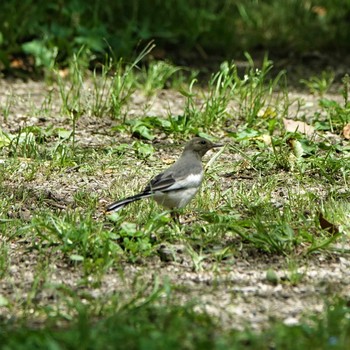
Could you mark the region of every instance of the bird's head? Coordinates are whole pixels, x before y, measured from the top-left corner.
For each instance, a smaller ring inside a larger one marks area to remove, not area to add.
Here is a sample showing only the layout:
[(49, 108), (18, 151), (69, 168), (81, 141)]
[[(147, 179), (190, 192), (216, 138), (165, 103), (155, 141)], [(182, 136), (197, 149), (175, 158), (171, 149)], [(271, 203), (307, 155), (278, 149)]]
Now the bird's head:
[(186, 144), (184, 151), (192, 151), (198, 153), (200, 157), (203, 157), (206, 153), (208, 151), (213, 148), (220, 147), (224, 146), (221, 144), (214, 143), (204, 138), (200, 137), (195, 137)]

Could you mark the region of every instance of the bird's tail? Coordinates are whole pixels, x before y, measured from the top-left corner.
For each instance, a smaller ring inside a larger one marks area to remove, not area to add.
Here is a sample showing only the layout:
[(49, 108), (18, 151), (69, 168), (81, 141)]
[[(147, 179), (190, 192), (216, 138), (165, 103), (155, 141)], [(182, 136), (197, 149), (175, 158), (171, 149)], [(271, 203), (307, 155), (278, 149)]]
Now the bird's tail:
[(117, 201), (111, 204), (106, 207), (105, 212), (108, 214), (114, 212), (116, 212), (122, 209), (127, 205), (135, 201), (137, 201), (143, 198), (146, 198), (152, 195), (148, 192), (145, 193), (143, 193), (125, 198), (125, 199)]

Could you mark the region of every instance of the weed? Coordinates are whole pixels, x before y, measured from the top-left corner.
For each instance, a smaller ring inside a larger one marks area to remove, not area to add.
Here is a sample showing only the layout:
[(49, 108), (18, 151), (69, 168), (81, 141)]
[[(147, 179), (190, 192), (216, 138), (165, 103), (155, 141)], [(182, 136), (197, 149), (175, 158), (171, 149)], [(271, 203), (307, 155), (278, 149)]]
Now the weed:
[(147, 67), (142, 67), (137, 83), (138, 88), (143, 90), (149, 96), (153, 94), (157, 91), (166, 87), (166, 85), (170, 77), (181, 70), (181, 68), (173, 65), (170, 63), (162, 61), (151, 61)]
[(208, 83), (208, 93), (205, 98), (204, 108), (202, 114), (202, 119), (198, 122), (202, 125), (212, 126), (215, 123), (219, 124), (223, 122), (227, 116), (227, 108), (229, 103), (233, 97), (235, 92), (236, 84), (235, 80), (236, 70), (236, 65), (229, 65), (226, 61), (220, 66), (220, 70), (212, 76)]
[(321, 130), (328, 130), (339, 133), (343, 130), (344, 126), (350, 123), (350, 106), (348, 100), (349, 82), (349, 78), (347, 75), (342, 79), (343, 85), (341, 91), (343, 97), (344, 103), (342, 104), (336, 101), (325, 98), (320, 99), (319, 103), (326, 116), (325, 118), (320, 115), (317, 119), (316, 123), (316, 127)]
[(323, 71), (320, 77), (315, 76), (308, 79), (309, 80), (302, 79), (299, 81), (303, 84), (310, 90), (310, 93), (317, 95), (321, 97), (328, 91), (332, 84), (334, 79), (334, 74), (333, 72)]
[(105, 230), (101, 224), (96, 223), (85, 215), (71, 214), (67, 214), (62, 217), (58, 217), (51, 215), (35, 217), (32, 221), (30, 225), (23, 228), (21, 230), (29, 230), (34, 232), (37, 240), (32, 242), (37, 249), (41, 250), (47, 246), (57, 247), (56, 251), (62, 251), (68, 261), (77, 262), (82, 262), (85, 272), (88, 273), (92, 271), (106, 269), (121, 254), (121, 250), (116, 241), (117, 236), (113, 233)]
[(272, 69), (274, 63), (269, 60), (267, 56), (264, 57), (261, 69), (256, 68), (253, 60), (247, 52), (245, 55), (249, 63), (249, 67), (242, 80), (236, 73), (235, 77), (237, 94), (240, 105), (240, 116), (246, 121), (248, 128), (253, 126), (257, 128), (265, 126), (266, 123), (270, 123), (269, 130), (274, 131), (272, 126), (277, 116), (280, 117), (279, 110), (275, 110), (271, 105), (280, 105), (280, 107), (285, 112), (286, 108), (282, 106), (287, 103), (285, 99), (286, 97), (280, 101), (273, 102), (274, 97), (273, 93), (285, 72), (281, 70), (275, 79), (271, 79), (267, 76)]
[(15, 101), (14, 100), (14, 95), (12, 91), (11, 91), (9, 95), (6, 96), (6, 100), (4, 105), (1, 106), (2, 114), (4, 118), (5, 121), (7, 122), (9, 114), (13, 106)]
[[(132, 75), (133, 71), (142, 60), (152, 51), (155, 46), (152, 41), (145, 46), (145, 47), (138, 55), (132, 64), (126, 66), (126, 67), (123, 71), (122, 66), (122, 60), (118, 62), (116, 73), (112, 81), (112, 88), (110, 96), (110, 102), (112, 114), (115, 118), (119, 118), (121, 114), (122, 107), (124, 106), (131, 94), (133, 90), (133, 85), (131, 84), (133, 77)], [(126, 116), (123, 117), (123, 122), (127, 121), (126, 120)]]
[[(9, 267), (9, 254), (8, 247), (7, 243), (3, 241), (0, 245), (0, 278), (2, 278), (6, 275), (8, 267)], [(3, 225), (5, 223), (0, 223), (0, 225)]]
[(339, 349), (345, 349), (349, 341), (350, 324), (348, 319), (349, 307), (346, 300), (336, 299), (325, 303), (325, 309), (320, 315), (305, 316), (301, 324), (289, 326), (277, 321), (267, 329), (259, 333), (248, 328), (242, 331), (234, 330), (229, 331), (220, 329), (210, 315), (204, 311), (195, 311), (195, 305), (191, 304), (179, 306), (169, 304), (158, 306), (155, 303), (164, 289), (160, 288), (155, 290), (145, 302), (137, 306), (140, 296), (134, 299), (129, 306), (102, 320), (92, 323), (89, 307), (82, 304), (74, 305), (78, 312), (78, 318), (63, 330), (58, 330), (51, 326), (47, 326), (43, 329), (34, 329), (29, 327), (15, 328), (7, 325), (4, 332), (0, 334), (1, 343), (6, 347), (22, 349), (34, 346), (38, 349), (45, 349), (49, 347), (82, 348), (104, 348), (113, 347), (117, 342), (122, 349), (139, 348), (146, 345), (156, 349), (166, 348), (173, 349), (183, 348), (188, 349), (206, 348), (217, 349), (227, 348), (244, 349), (269, 349), (273, 346), (286, 349), (294, 349), (323, 348), (333, 347)]

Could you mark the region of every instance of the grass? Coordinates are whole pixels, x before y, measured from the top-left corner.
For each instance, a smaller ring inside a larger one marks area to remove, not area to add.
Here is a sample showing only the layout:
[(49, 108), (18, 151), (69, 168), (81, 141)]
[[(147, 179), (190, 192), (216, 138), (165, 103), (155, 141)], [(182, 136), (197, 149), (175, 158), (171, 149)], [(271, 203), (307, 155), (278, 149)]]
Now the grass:
[[(133, 348), (137, 349), (147, 347), (153, 349), (161, 349), (165, 346), (170, 349), (200, 349), (204, 348), (219, 349), (230, 347), (236, 349), (268, 349), (272, 348), (299, 349), (315, 348), (322, 349), (345, 349), (349, 341), (350, 332), (348, 316), (349, 306), (345, 300), (337, 300), (326, 306), (323, 314), (306, 318), (302, 325), (288, 326), (276, 322), (267, 330), (258, 335), (248, 330), (239, 332), (235, 331), (223, 332), (212, 318), (204, 312), (195, 312), (193, 305), (177, 306), (155, 306), (149, 300), (138, 306), (127, 307), (101, 321), (93, 321), (85, 305), (78, 305), (79, 313), (77, 319), (70, 327), (59, 330), (47, 326), (43, 329), (30, 329), (25, 327), (17, 329), (10, 326), (3, 328), (0, 337), (3, 346), (7, 348), (26, 349), (30, 348), (45, 349), (49, 348), (76, 349), (97, 349), (114, 348), (118, 343), (118, 348), (125, 349)], [(151, 297), (158, 297), (154, 293)]]
[[(16, 115), (15, 90), (2, 107), (7, 123), (1, 134), (1, 192), (0, 223), (2, 242), (0, 246), (0, 276), (5, 287), (0, 292), (1, 323), (0, 342), (4, 348), (110, 348), (117, 344), (126, 348), (191, 348), (293, 349), (297, 338), (299, 348), (344, 348), (349, 340), (348, 300), (333, 293), (334, 281), (317, 280), (327, 285), (317, 303), (326, 305), (323, 312), (307, 312), (297, 325), (288, 326), (280, 320), (266, 321), (257, 333), (249, 324), (240, 324), (241, 331), (220, 317), (226, 308), (220, 301), (229, 299), (227, 310), (239, 308), (240, 282), (251, 287), (249, 279), (238, 282), (230, 277), (240, 267), (239, 262), (247, 261), (266, 277), (253, 283), (285, 288), (309, 285), (308, 267), (323, 259), (347, 258), (349, 223), (349, 148), (342, 136), (342, 128), (349, 123), (348, 78), (344, 77), (339, 98), (334, 100), (325, 93), (323, 75), (310, 80), (311, 93), (319, 92), (318, 104), (310, 114), (292, 114), (293, 101), (289, 101), (286, 72), (282, 72), (273, 79), (268, 75), (274, 64), (266, 57), (259, 68), (247, 54), (247, 70), (241, 77), (234, 63), (225, 62), (204, 84), (185, 74), (181, 68), (154, 62), (145, 70), (137, 70), (143, 54), (132, 64), (108, 59), (100, 74), (88, 72), (77, 57), (65, 78), (54, 75), (46, 83), (49, 88), (38, 102), (30, 96), (29, 107), (32, 114), (48, 121), (15, 128), (11, 126)], [(173, 162), (181, 151), (181, 143), (193, 135), (225, 140), (226, 146), (208, 165), (202, 189), (194, 201), (182, 213), (183, 226), (171, 224), (168, 214), (151, 201), (140, 201), (107, 219), (103, 213), (104, 206), (114, 199), (133, 194), (142, 189), (150, 178)], [(298, 117), (316, 128), (318, 134), (306, 135), (298, 131), (284, 130), (283, 118)], [(170, 88), (171, 98), (176, 96), (183, 108), (183, 114), (172, 114), (170, 103), (165, 108), (158, 102), (164, 87)], [(219, 308), (215, 316), (207, 307), (212, 304)], [(258, 306), (261, 300), (252, 298), (252, 303)], [(281, 277), (281, 264), (287, 272)]]

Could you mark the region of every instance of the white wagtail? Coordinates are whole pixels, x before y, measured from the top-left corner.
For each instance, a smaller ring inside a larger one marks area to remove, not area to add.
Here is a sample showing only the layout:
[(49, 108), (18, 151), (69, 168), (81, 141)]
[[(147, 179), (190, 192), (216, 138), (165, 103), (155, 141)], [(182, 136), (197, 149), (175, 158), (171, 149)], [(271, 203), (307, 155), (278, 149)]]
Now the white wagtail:
[(208, 140), (200, 137), (195, 137), (187, 143), (181, 156), (175, 163), (163, 172), (154, 177), (147, 185), (144, 190), (140, 193), (115, 202), (107, 206), (106, 211), (107, 214), (121, 209), (127, 205), (142, 198), (153, 197), (157, 203), (166, 208), (171, 210), (171, 216), (178, 221), (178, 215), (175, 210), (181, 208), (187, 205), (197, 192), (202, 182), (204, 173), (201, 159), (210, 149), (223, 146), (220, 144), (215, 144)]

